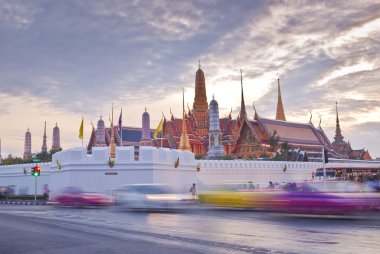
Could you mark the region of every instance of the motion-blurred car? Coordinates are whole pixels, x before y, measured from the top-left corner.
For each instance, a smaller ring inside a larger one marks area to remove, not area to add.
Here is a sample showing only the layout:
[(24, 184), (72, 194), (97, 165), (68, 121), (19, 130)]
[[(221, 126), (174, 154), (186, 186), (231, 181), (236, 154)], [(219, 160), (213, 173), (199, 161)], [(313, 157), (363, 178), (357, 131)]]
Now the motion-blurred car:
[(59, 205), (68, 206), (102, 206), (111, 204), (112, 202), (106, 195), (98, 193), (86, 191), (82, 187), (76, 186), (69, 186), (71, 187), (66, 187), (61, 190), (53, 199), (52, 203)]
[(188, 199), (188, 196), (176, 193), (176, 191), (171, 187), (166, 185), (150, 184), (137, 184), (133, 185), (124, 185), (116, 189), (115, 190), (115, 204), (122, 208), (137, 210), (135, 209), (165, 210), (176, 210), (184, 208), (185, 200)]
[(209, 206), (233, 208), (262, 209), (268, 206), (268, 202), (270, 202), (272, 196), (280, 191), (284, 190), (277, 188), (272, 188), (260, 189), (248, 186), (244, 184), (222, 184), (220, 185), (205, 186), (199, 193), (199, 199), (201, 203)]
[(268, 209), (272, 211), (278, 212), (310, 214), (350, 214), (374, 211), (380, 209), (380, 198), (379, 193), (375, 193), (372, 195), (369, 193), (353, 192), (353, 188), (349, 187), (352, 192), (348, 192), (347, 188), (342, 189), (336, 188), (334, 193), (331, 183), (328, 189), (325, 184), (319, 185), (330, 192), (324, 192), (314, 186), (317, 184), (299, 183), (295, 190), (279, 193), (273, 196), (271, 204)]

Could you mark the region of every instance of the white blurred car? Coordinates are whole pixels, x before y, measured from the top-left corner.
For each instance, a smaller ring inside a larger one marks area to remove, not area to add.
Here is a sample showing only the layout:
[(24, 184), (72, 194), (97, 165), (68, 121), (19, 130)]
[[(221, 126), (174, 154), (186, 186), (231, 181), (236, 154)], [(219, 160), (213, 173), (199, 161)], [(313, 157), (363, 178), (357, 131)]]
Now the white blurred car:
[(180, 209), (184, 208), (186, 201), (184, 200), (188, 199), (188, 195), (183, 195), (176, 193), (174, 189), (170, 186), (166, 185), (150, 184), (136, 184), (132, 185), (124, 185), (116, 189), (115, 190), (115, 204), (123, 208), (131, 209), (170, 210)]

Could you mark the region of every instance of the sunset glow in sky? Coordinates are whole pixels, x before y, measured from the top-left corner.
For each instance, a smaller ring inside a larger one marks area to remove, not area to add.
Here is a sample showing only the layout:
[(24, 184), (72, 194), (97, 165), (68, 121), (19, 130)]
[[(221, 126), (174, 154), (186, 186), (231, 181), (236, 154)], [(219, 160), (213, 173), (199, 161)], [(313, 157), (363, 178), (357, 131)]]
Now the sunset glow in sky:
[(40, 0), (29, 1), (13, 0), (0, 0), (0, 137), (2, 141), (2, 157), (12, 154), (22, 157), (25, 131), (29, 128), (32, 134), (32, 153), (41, 150), (44, 121), (47, 121), (48, 148), (52, 143), (52, 130), (57, 122), (61, 132), (61, 144), (63, 148), (79, 146), (78, 131), (82, 115), (85, 120), (85, 143), (89, 140), (92, 121), (95, 125), (101, 114), (107, 120), (111, 110), (111, 103), (115, 104), (115, 120), (123, 107), (123, 125), (140, 127), (145, 105), (150, 113), (152, 129), (156, 127), (163, 111), (168, 118), (170, 108), (177, 117), (181, 116), (182, 88), (185, 87), (185, 99), (191, 108), (194, 97), (194, 81), (199, 59), (205, 74), (208, 100), (214, 95), (219, 104), (221, 117), (227, 115), (232, 108), (234, 118), (240, 110), (240, 69), (243, 70), (244, 95), (249, 117), (253, 117), (252, 102), (262, 117), (274, 118), (277, 98), (277, 77), (281, 82), (283, 102), (287, 121), (308, 123), (312, 111), (314, 125), (318, 126), (320, 114), (322, 119), (322, 127), (332, 142), (335, 129), (335, 101), (338, 101), (341, 129), (346, 141), (350, 141), (353, 149), (367, 148), (372, 157), (380, 157), (380, 2), (376, 1), (256, 1), (247, 0), (173, 1), (72, 0), (62, 1)]

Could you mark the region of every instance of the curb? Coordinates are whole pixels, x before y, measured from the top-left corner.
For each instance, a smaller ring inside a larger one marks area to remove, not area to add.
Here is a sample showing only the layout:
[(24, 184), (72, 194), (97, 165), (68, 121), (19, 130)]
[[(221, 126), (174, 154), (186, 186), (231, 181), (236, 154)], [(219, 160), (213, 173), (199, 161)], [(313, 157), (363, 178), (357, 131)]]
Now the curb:
[[(34, 201), (0, 201), (0, 204), (4, 204), (19, 205), (34, 205)], [(36, 205), (47, 205), (47, 202), (37, 202)]]

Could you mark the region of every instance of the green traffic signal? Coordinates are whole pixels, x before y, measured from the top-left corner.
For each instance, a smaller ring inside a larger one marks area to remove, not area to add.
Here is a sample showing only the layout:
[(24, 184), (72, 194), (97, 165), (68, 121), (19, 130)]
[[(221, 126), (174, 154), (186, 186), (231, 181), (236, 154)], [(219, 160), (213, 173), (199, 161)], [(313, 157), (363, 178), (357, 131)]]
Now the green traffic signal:
[(33, 166), (31, 173), (32, 176), (40, 176), (41, 167), (38, 165), (34, 167)]

